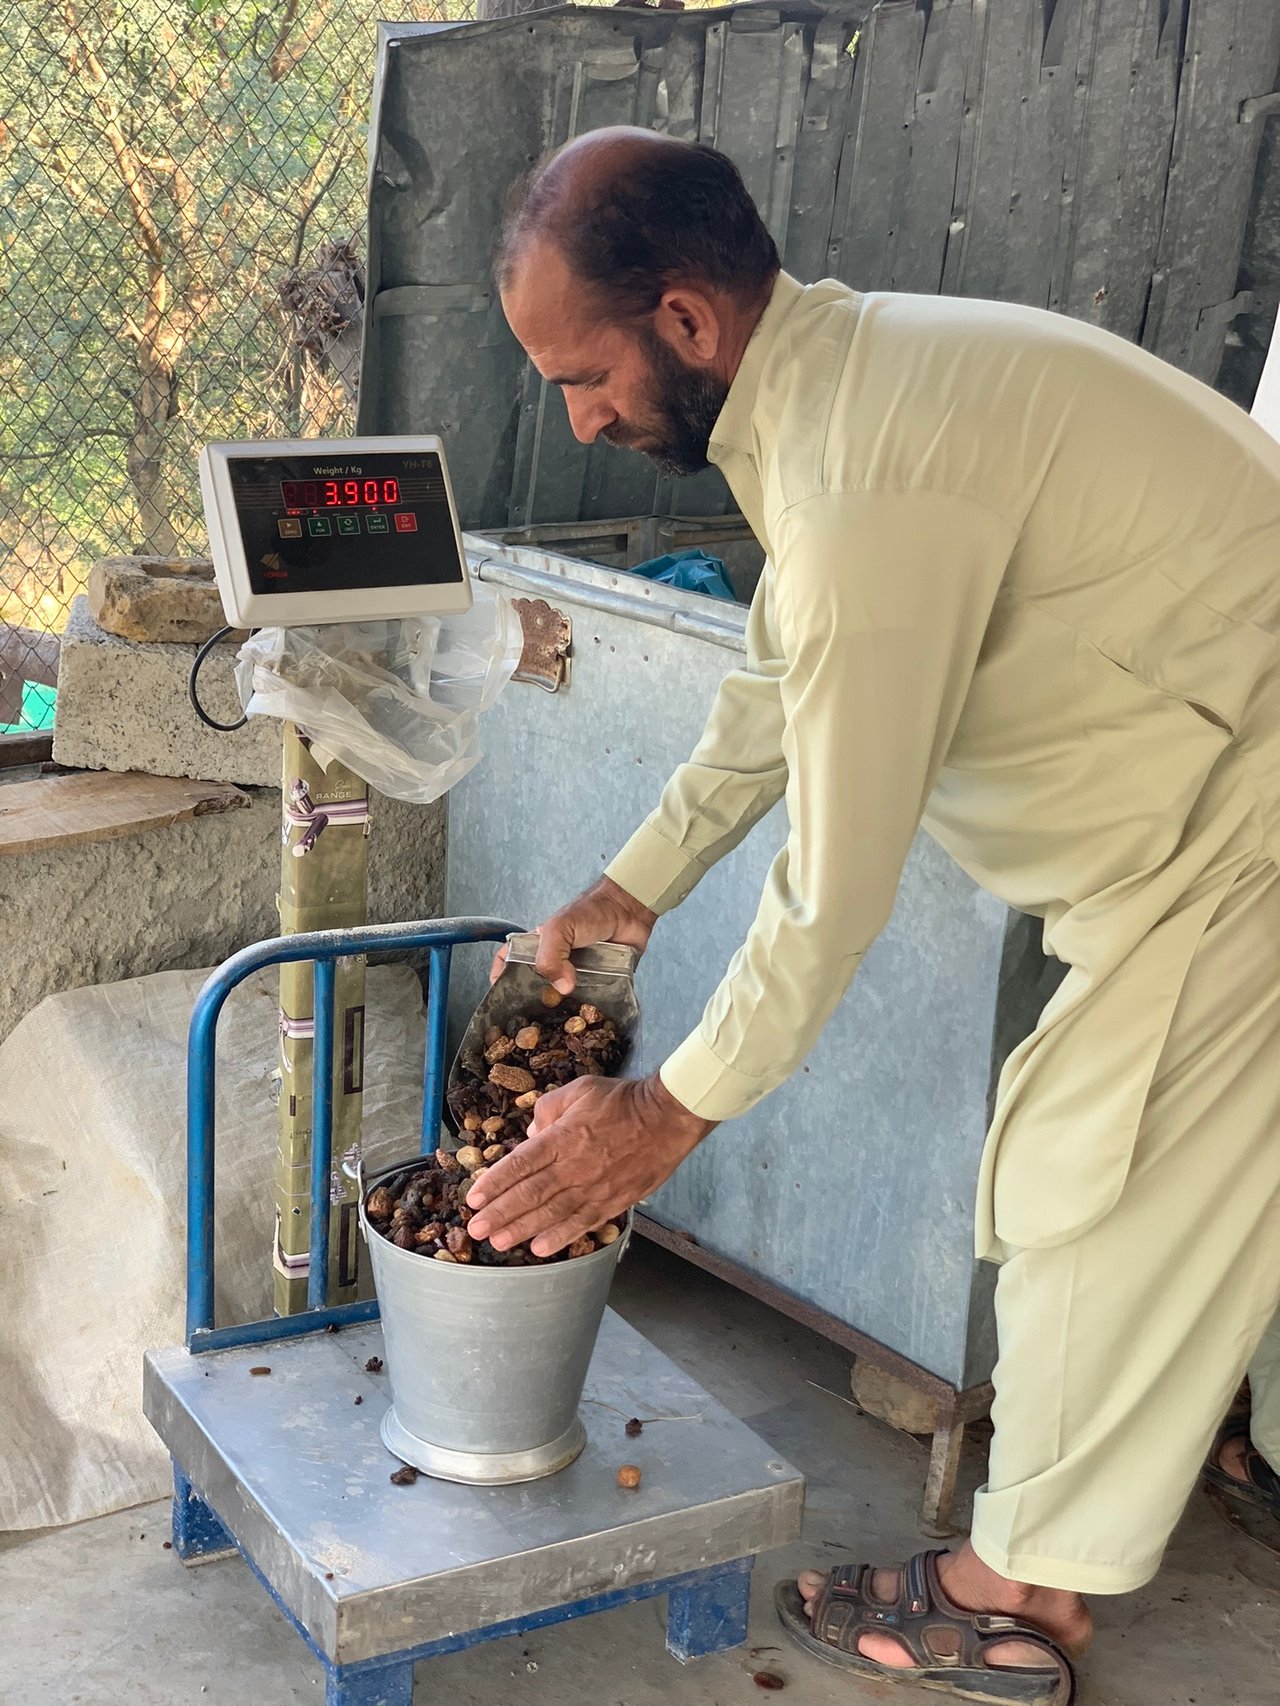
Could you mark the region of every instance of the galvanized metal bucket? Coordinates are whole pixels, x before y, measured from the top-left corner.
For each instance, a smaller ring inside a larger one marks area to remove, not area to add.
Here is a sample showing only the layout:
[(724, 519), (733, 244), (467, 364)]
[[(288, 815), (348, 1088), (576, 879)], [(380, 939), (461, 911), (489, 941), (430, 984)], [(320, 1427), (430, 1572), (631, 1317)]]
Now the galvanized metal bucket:
[(490, 1268), (433, 1261), (392, 1244), (369, 1225), (364, 1206), (371, 1188), (422, 1163), (418, 1156), (362, 1179), (359, 1220), (369, 1249), (382, 1320), (392, 1404), (381, 1424), (382, 1441), (400, 1458), (435, 1478), (474, 1484), (499, 1484), (532, 1480), (556, 1472), (577, 1458), (587, 1438), (577, 1409), (616, 1265), (629, 1239), (631, 1225), (613, 1244), (573, 1260), (525, 1268)]

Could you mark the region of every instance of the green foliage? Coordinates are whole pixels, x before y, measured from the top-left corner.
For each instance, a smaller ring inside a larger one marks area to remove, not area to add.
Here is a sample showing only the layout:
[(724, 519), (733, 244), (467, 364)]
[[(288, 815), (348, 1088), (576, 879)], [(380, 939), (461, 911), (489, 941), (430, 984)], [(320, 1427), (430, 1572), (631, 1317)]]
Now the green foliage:
[[(138, 338), (158, 270), (166, 296), (154, 324), (176, 351), (162, 466), (172, 522), (183, 550), (205, 548), (194, 469), (199, 447), (207, 439), (336, 430), (344, 421), (304, 419), (290, 324), (277, 299), (280, 279), (322, 241), (361, 233), (364, 217), (366, 120), (376, 49), (377, 0), (228, 0), (76, 0), (69, 6), (9, 0), (0, 21), (0, 283), (0, 594), (26, 581), (74, 589), (88, 561), (138, 544), (139, 512), (126, 461), (140, 380)], [(466, 6), (449, 1), (407, 9), (420, 19), (466, 15)], [(49, 626), (47, 605), (25, 597), (33, 625)]]

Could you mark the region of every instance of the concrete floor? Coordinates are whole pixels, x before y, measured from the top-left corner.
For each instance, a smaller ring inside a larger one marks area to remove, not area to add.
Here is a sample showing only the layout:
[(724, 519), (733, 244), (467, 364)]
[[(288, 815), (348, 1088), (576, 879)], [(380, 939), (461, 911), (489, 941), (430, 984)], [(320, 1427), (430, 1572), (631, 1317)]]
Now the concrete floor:
[[(914, 1521), (925, 1465), (923, 1446), (864, 1416), (837, 1395), (848, 1393), (848, 1359), (821, 1340), (675, 1259), (643, 1246), (622, 1268), (612, 1299), (626, 1317), (807, 1474), (809, 1488), (805, 1543), (760, 1560), (751, 1637), (757, 1649), (680, 1667), (663, 1652), (663, 1602), (649, 1602), (417, 1667), (416, 1701), (476, 1706), (726, 1706), (762, 1698), (749, 1673), (765, 1667), (783, 1676), (791, 1698), (808, 1706), (867, 1706), (938, 1698), (854, 1683), (788, 1646), (774, 1624), (770, 1601), (773, 1580), (807, 1561), (833, 1562), (854, 1555), (894, 1562), (924, 1544)], [(11, 1706), (311, 1706), (323, 1698), (322, 1672), (239, 1561), (231, 1558), (188, 1571), (165, 1549), (169, 1508), (163, 1502), (59, 1531), (0, 1537), (0, 1703)], [(1094, 1602), (1099, 1637), (1082, 1673), (1082, 1706), (1275, 1706), (1280, 1697), (1280, 1580), (1265, 1553), (1231, 1531), (1197, 1494), (1157, 1581), (1138, 1595)], [(973, 1448), (964, 1469), (969, 1489), (982, 1478), (981, 1450)]]

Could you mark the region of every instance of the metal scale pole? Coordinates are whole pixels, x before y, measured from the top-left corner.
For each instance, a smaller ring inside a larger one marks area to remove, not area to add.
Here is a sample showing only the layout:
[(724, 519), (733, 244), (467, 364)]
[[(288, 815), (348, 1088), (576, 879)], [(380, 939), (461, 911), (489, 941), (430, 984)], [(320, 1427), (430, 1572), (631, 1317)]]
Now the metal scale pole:
[[(360, 777), (336, 760), (322, 770), (304, 733), (288, 721), (283, 726), (281, 881), (277, 902), (282, 934), (349, 928), (367, 923), (368, 787)], [(312, 964), (304, 961), (280, 966), (280, 1081), (273, 1272), (275, 1313), (286, 1316), (306, 1309), (310, 1260), (310, 1212), (314, 1014)], [(331, 1306), (356, 1300), (359, 1276), (357, 1165), (361, 1134), (365, 1022), (365, 958), (355, 956), (337, 960), (333, 1039), (333, 1137), (330, 1182), (331, 1219), (326, 1300)]]

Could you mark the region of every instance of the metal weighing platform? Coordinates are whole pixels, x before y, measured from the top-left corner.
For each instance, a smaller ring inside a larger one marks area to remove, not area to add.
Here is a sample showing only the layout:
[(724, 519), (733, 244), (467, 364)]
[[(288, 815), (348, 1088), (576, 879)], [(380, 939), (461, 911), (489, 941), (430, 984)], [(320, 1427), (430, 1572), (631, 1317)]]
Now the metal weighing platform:
[[(423, 1123), (423, 1149), (437, 1147), (445, 1079), (447, 988), (452, 947), (504, 939), (512, 927), (492, 919), (466, 919), (291, 936), (248, 947), (213, 973), (194, 1006), (188, 1057), (188, 1344), (147, 1354), (143, 1408), (175, 1460), (173, 1532), (177, 1556), (190, 1563), (236, 1549), (325, 1667), (327, 1706), (411, 1706), (415, 1662), (652, 1596), (668, 1597), (667, 1649), (681, 1661), (740, 1645), (746, 1637), (750, 1574), (756, 1554), (799, 1537), (803, 1503), (803, 1477), (613, 1312), (607, 1311), (581, 1404), (588, 1446), (569, 1468), (537, 1482), (495, 1487), (462, 1486), (421, 1477), (406, 1487), (389, 1481), (399, 1462), (381, 1445), (378, 1428), (390, 1398), (385, 1376), (365, 1368), (383, 1354), (376, 1302), (325, 1307), (332, 1102), (329, 1073), (315, 1072), (309, 1309), (302, 1314), (222, 1327), (214, 1326), (214, 1066), (217, 1018), (230, 991), (254, 970), (286, 961), (314, 961), (316, 1064), (332, 1062), (334, 967), (345, 955), (430, 951)], [(622, 1491), (615, 1477), (623, 1461), (643, 1469), (640, 1488)], [(623, 1423), (631, 1417), (652, 1418), (639, 1438), (627, 1439)]]

